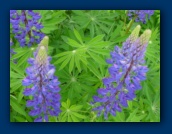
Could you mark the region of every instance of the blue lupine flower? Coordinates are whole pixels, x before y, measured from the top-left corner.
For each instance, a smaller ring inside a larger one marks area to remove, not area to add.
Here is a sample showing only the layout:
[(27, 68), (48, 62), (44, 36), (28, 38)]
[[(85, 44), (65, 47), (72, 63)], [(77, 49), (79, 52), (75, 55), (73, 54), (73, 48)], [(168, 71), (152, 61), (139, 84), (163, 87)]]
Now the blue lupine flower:
[(57, 116), (60, 112), (60, 96), (58, 92), (60, 91), (58, 77), (54, 76), (55, 68), (54, 66), (50, 64), (51, 57), (47, 57), (47, 50), (48, 38), (49, 37), (45, 36), (39, 45), (38, 48), (34, 54), (34, 58), (32, 58), (28, 59), (28, 62), (31, 66), (26, 69), (26, 74), (27, 74), (26, 78), (21, 83), (25, 86), (29, 86), (24, 90), (23, 94), (26, 96), (33, 96), (33, 100), (28, 100), (26, 104), (27, 107), (32, 107), (33, 109), (28, 113), (32, 116), (36, 116), (35, 122), (40, 122), (44, 121), (48, 122), (48, 116)]
[(21, 47), (27, 46), (26, 45), (30, 47), (33, 43), (35, 43), (39, 44), (41, 40), (42, 40), (45, 35), (40, 31), (43, 27), (41, 23), (38, 22), (41, 17), (40, 15), (32, 10), (10, 10), (10, 22), (12, 25), (13, 30), (12, 31), (15, 35), (15, 37), (18, 41), (19, 42)]
[(134, 17), (136, 17), (135, 21), (138, 22), (146, 23), (146, 16), (149, 20), (151, 15), (152, 16), (154, 14), (154, 10), (128, 10), (128, 15), (130, 20)]
[(94, 96), (93, 98), (94, 102), (92, 102), (93, 106), (94, 106), (93, 111), (97, 111), (97, 117), (104, 113), (104, 118), (107, 119), (109, 113), (114, 116), (115, 116), (117, 111), (120, 112), (122, 111), (122, 107), (126, 107), (128, 106), (127, 102), (128, 100), (132, 100), (136, 97), (135, 92), (135, 91), (140, 89), (142, 88), (140, 84), (141, 82), (142, 81), (146, 79), (146, 73), (148, 70), (147, 66), (144, 65), (144, 53), (145, 53), (148, 42), (151, 35), (151, 31), (149, 30), (145, 30), (145, 31), (139, 38), (138, 35), (140, 30), (140, 26), (137, 26), (133, 31), (127, 40), (123, 44), (122, 49), (115, 45), (115, 48), (113, 52), (111, 52), (111, 59), (107, 59), (107, 63), (112, 64), (112, 66), (108, 68), (110, 76), (106, 78), (103, 79), (103, 83), (106, 87), (98, 89), (98, 96)]

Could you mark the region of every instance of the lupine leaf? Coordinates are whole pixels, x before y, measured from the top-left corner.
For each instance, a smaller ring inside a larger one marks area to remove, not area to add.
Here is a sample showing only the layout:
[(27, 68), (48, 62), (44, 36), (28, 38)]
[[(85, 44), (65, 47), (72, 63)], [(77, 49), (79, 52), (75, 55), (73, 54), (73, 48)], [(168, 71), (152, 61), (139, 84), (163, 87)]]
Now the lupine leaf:
[(87, 117), (85, 116), (75, 112), (72, 112), (72, 116), (73, 115), (79, 118), (84, 119)]
[(72, 46), (73, 47), (81, 47), (81, 45), (74, 40), (73, 40), (69, 38), (68, 39), (68, 44)]
[(23, 70), (15, 65), (13, 62), (10, 62), (10, 67), (14, 70), (19, 74), (24, 77), (24, 70)]
[(88, 52), (91, 57), (97, 62), (100, 64), (106, 64), (106, 62), (101, 58), (102, 57), (91, 52)]
[(73, 71), (74, 66), (75, 56), (73, 55), (70, 62), (69, 67), (69, 71), (71, 74), (72, 69)]
[(131, 112), (129, 116), (126, 120), (126, 122), (129, 122), (135, 117), (138, 110), (138, 108), (136, 108), (132, 113)]
[(78, 31), (74, 29), (74, 33), (76, 37), (81, 44), (83, 43), (82, 40), (82, 39)]
[(13, 99), (10, 99), (10, 106), (17, 112), (22, 115), (26, 116), (26, 111), (25, 113), (24, 109), (22, 109), (20, 105)]
[(87, 45), (91, 46), (96, 43), (102, 40), (105, 35), (99, 35), (95, 37), (87, 43), (89, 44)]

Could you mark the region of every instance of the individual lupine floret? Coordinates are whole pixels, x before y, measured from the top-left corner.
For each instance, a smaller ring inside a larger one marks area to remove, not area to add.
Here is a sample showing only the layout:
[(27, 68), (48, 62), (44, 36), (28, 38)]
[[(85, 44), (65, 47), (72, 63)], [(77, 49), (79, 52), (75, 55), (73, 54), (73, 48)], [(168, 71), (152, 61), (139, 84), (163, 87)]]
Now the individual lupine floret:
[(41, 17), (40, 15), (32, 10), (10, 10), (10, 22), (12, 25), (12, 31), (15, 35), (15, 37), (19, 42), (21, 47), (27, 46), (31, 46), (34, 42), (35, 43), (39, 44), (41, 40), (42, 40), (45, 35), (40, 31), (43, 27), (41, 23), (38, 22)]
[(26, 96), (33, 96), (33, 100), (28, 100), (26, 104), (27, 107), (31, 107), (34, 108), (30, 111), (29, 115), (34, 116), (36, 117), (35, 122), (48, 122), (49, 120), (48, 116), (57, 116), (60, 112), (60, 98), (61, 98), (58, 92), (60, 91), (58, 78), (54, 75), (55, 71), (55, 67), (54, 66), (50, 64), (51, 56), (50, 58), (47, 54), (48, 42), (48, 38), (46, 35), (41, 42), (38, 48), (34, 54), (34, 58), (32, 58), (28, 59), (28, 61), (31, 66), (26, 69), (26, 74), (27, 74), (26, 78), (21, 83), (25, 86), (29, 86), (24, 90), (23, 94)]
[(146, 16), (149, 20), (151, 15), (152, 16), (154, 14), (154, 10), (128, 10), (128, 15), (130, 20), (134, 18), (132, 17), (135, 17), (135, 21), (138, 22), (146, 23)]
[[(107, 60), (108, 63), (113, 65), (112, 66), (108, 68), (110, 76), (108, 78), (104, 78), (103, 81), (104, 86), (105, 84), (105, 88), (102, 88), (98, 89), (98, 96), (94, 96), (93, 98), (94, 102), (92, 102), (93, 106), (94, 106), (93, 111), (97, 111), (97, 116), (100, 116), (103, 112), (104, 114), (105, 119), (107, 119), (109, 113), (113, 115), (114, 116), (116, 115), (116, 111), (120, 112), (122, 111), (122, 107), (126, 107), (128, 106), (127, 102), (128, 100), (132, 100), (136, 97), (135, 95), (135, 91), (140, 89), (142, 88), (140, 84), (140, 82), (146, 79), (146, 73), (148, 70), (147, 66), (144, 65), (144, 53), (145, 53), (148, 42), (151, 35), (151, 31), (149, 30), (145, 30), (145, 32), (139, 37), (138, 38), (138, 34), (140, 30), (140, 26), (137, 26), (126, 41), (126, 42), (123, 43), (123, 47), (121, 49), (117, 46), (115, 46), (115, 50), (111, 53), (111, 59)], [(126, 44), (130, 46), (125, 49)]]

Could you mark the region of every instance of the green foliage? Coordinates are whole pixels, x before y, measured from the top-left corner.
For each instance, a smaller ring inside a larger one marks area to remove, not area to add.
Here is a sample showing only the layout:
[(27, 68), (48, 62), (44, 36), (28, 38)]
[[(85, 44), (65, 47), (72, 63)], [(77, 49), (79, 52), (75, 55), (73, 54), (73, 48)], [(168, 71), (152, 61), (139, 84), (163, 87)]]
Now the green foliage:
[(62, 111), (59, 117), (59, 121), (62, 122), (67, 122), (65, 121), (70, 122), (78, 122), (83, 121), (84, 118), (85, 120), (86, 116), (84, 115), (79, 113), (81, 110), (83, 106), (81, 105), (71, 105), (71, 103), (69, 99), (68, 98), (66, 102), (62, 102), (62, 107), (61, 109)]
[[(61, 114), (57, 117), (50, 117), (51, 122), (160, 122), (160, 11), (157, 10), (150, 20), (145, 24), (129, 21), (126, 10), (51, 10), (34, 10), (42, 16), (40, 20), (44, 27), (41, 31), (50, 37), (48, 54), (52, 57), (51, 63), (55, 65), (56, 69), (55, 75), (59, 77), (61, 92), (60, 90), (61, 100)], [(97, 89), (103, 87), (102, 78), (109, 76), (108, 69), (109, 65), (106, 63), (106, 59), (110, 57), (110, 52), (113, 51), (115, 45), (122, 46), (122, 43), (126, 40), (133, 29), (137, 24), (141, 24), (141, 33), (146, 29), (151, 29), (152, 35), (146, 51), (145, 60), (149, 69), (146, 80), (142, 82), (142, 89), (136, 92), (136, 97), (134, 101), (129, 101), (128, 103), (129, 107), (122, 110), (122, 112), (117, 112), (115, 116), (109, 115), (108, 120), (104, 120), (103, 116), (97, 117), (95, 112), (91, 111), (92, 107), (90, 104), (93, 96), (97, 94)], [(36, 44), (29, 48), (27, 47), (21, 48), (15, 38), (10, 27), (10, 36), (14, 43), (13, 48), (16, 53), (10, 59), (10, 122), (33, 122), (33, 118), (28, 115), (30, 108), (26, 108), (26, 101), (29, 98), (23, 96), (24, 87), (22, 85), (22, 80), (25, 76), (25, 70), (28, 66), (27, 59), (33, 56), (33, 52), (37, 49), (37, 44)]]
[(37, 12), (39, 12), (41, 16), (45, 16), (41, 18), (40, 22), (43, 24), (44, 28), (40, 30), (44, 33), (47, 34), (48, 34), (57, 29), (58, 29), (58, 24), (65, 20), (66, 18), (65, 13), (66, 12), (62, 10), (60, 11), (44, 10), (40, 10)]
[(109, 55), (109, 51), (107, 48), (108, 46), (112, 44), (111, 42), (105, 41), (102, 40), (104, 36), (105, 35), (99, 35), (90, 40), (85, 42), (82, 38), (78, 31), (74, 29), (74, 34), (77, 40), (76, 40), (63, 36), (62, 37), (65, 43), (71, 46), (73, 50), (60, 53), (54, 56), (56, 58), (57, 56), (58, 60), (53, 63), (56, 64), (61, 64), (59, 70), (63, 69), (65, 66), (69, 64), (69, 70), (70, 74), (71, 72), (75, 66), (76, 66), (80, 73), (81, 71), (81, 66), (86, 65), (88, 64), (88, 60), (92, 59), (99, 64), (106, 64), (103, 58), (104, 55)]

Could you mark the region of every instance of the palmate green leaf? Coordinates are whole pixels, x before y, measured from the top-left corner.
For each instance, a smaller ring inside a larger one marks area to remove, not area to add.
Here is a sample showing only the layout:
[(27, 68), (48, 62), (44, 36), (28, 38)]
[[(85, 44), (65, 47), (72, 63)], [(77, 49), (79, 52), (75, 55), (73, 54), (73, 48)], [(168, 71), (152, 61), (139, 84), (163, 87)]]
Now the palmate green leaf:
[(24, 88), (23, 86), (19, 89), (20, 93), (19, 91), (17, 98), (17, 102), (20, 103), (22, 101), (24, 100), (22, 100), (24, 96), (23, 92)]
[(57, 29), (58, 29), (58, 24), (62, 22), (66, 19), (65, 12), (64, 10), (58, 11), (52, 11), (48, 10), (44, 11), (40, 10), (41, 11), (38, 11), (42, 17), (40, 21), (41, 21), (42, 25), (44, 26), (41, 30), (43, 33), (48, 34)]
[(10, 62), (10, 68), (16, 72), (20, 75), (24, 77), (25, 77), (24, 72), (25, 71), (20, 68), (16, 66), (17, 65), (12, 62)]
[(70, 61), (69, 66), (69, 72), (71, 73), (74, 67), (75, 57), (75, 55), (73, 55)]
[(82, 46), (74, 40), (69, 38), (67, 40), (69, 41), (67, 42), (70, 46), (78, 48)]
[(22, 88), (22, 84), (21, 83), (12, 87), (10, 85), (11, 90), (10, 88), (10, 93), (12, 93), (20, 89), (21, 86)]
[[(111, 33), (113, 30), (116, 24), (115, 22), (114, 22), (109, 29), (108, 33), (107, 34), (107, 35), (111, 35)], [(108, 39), (108, 36), (105, 38)]]
[(68, 109), (68, 107), (66, 103), (64, 102), (61, 103), (62, 107), (63, 107), (67, 109)]
[(65, 36), (62, 36), (62, 39), (69, 45), (74, 48), (74, 50), (60, 53), (54, 56), (56, 59), (56, 57), (60, 57), (53, 63), (55, 64), (59, 64), (60, 62), (60, 69), (62, 69), (69, 64), (69, 70), (70, 74), (76, 66), (80, 73), (81, 71), (81, 67), (83, 70), (87, 70), (88, 59), (90, 58), (92, 59), (99, 64), (106, 64), (106, 63), (103, 56), (102, 58), (102, 55), (109, 55), (109, 50), (107, 50), (108, 47), (114, 43), (112, 43), (107, 41), (103, 41), (103, 39), (104, 35), (99, 35), (94, 38), (87, 41), (85, 42), (87, 43), (83, 44), (82, 45), (83, 41), (80, 34), (79, 33), (75, 28), (74, 31), (74, 35), (76, 36), (77, 40), (72, 39)]
[(105, 49), (101, 49), (97, 48), (98, 49), (90, 49), (90, 51), (98, 54), (105, 55), (109, 55), (109, 53), (110, 55), (109, 50)]
[[(60, 87), (62, 88), (62, 89), (61, 93), (66, 95), (65, 96), (64, 98), (63, 96), (63, 100), (68, 99), (72, 100), (74, 104), (75, 101), (77, 101), (77, 99), (81, 97), (81, 96), (84, 91), (84, 89), (82, 85), (81, 84), (86, 82), (81, 80), (80, 81), (79, 75), (80, 77), (79, 73), (80, 75), (79, 71), (75, 70), (71, 73), (69, 73), (68, 68), (69, 67), (65, 67), (64, 70), (58, 72), (60, 73), (57, 73), (57, 76), (59, 76), (59, 79), (61, 83), (61, 85), (64, 85)], [(89, 87), (87, 87), (87, 90), (91, 88)], [(64, 77), (65, 74), (67, 76), (65, 77)], [(63, 75), (63, 77), (61, 77), (62, 75)], [(64, 73), (61, 73), (62, 72)]]
[(104, 64), (105, 66), (106, 63), (103, 58), (99, 55), (96, 55), (95, 53), (87, 51), (89, 53), (90, 57), (94, 59), (94, 60), (100, 64)]
[(102, 79), (102, 76), (98, 70), (98, 68), (94, 61), (92, 60), (90, 60), (88, 66), (89, 70), (96, 76), (100, 79)]
[(56, 58), (70, 54), (70, 52), (68, 50), (67, 52), (63, 52), (58, 54), (52, 57)]
[[(72, 13), (74, 13), (73, 18), (74, 22), (80, 25), (80, 27), (85, 29), (85, 28), (89, 29), (90, 33), (90, 36), (93, 37), (95, 36), (95, 34), (105, 33), (108, 34), (109, 30), (109, 29), (114, 22), (114, 17), (113, 13), (109, 13), (109, 12), (105, 10), (103, 11), (94, 10), (96, 11), (91, 10), (90, 12), (82, 11), (78, 14), (79, 11), (74, 11), (73, 9)], [(106, 22), (105, 20), (106, 18)]]
[(91, 23), (90, 28), (90, 34), (93, 39), (95, 32), (94, 25), (95, 24)]
[(71, 55), (68, 55), (64, 62), (63, 61), (59, 69), (59, 70), (63, 69), (69, 62), (71, 58)]
[(61, 107), (62, 113), (60, 115), (60, 121), (64, 122), (68, 121), (66, 122), (77, 122), (81, 121), (81, 120), (86, 118), (86, 116), (82, 114), (79, 113), (79, 112), (82, 108), (84, 106), (80, 105), (71, 105), (71, 103), (69, 99), (68, 98), (66, 102), (62, 102), (62, 109)]
[(66, 121), (71, 122), (72, 122), (72, 120), (71, 116), (68, 116), (68, 120)]
[(80, 120), (75, 116), (71, 116), (73, 122), (79, 122)]
[(21, 88), (19, 87), (22, 87), (22, 79), (19, 79), (15, 80), (17, 79), (14, 79), (10, 80), (10, 93), (12, 93)]
[(74, 47), (78, 48), (82, 46), (81, 44), (74, 40), (65, 36), (61, 36), (64, 41), (69, 45), (73, 47)]
[(122, 29), (123, 24), (119, 25), (117, 25), (116, 29), (114, 31), (110, 36), (110, 40), (115, 40), (113, 39), (120, 35), (120, 33)]
[(87, 117), (84, 115), (80, 114), (76, 112), (72, 112), (72, 116), (74, 116), (81, 119), (85, 119)]
[(112, 114), (109, 118), (109, 120), (115, 122), (113, 121), (118, 122), (125, 122), (126, 120), (125, 121), (125, 116), (124, 111), (120, 112), (116, 112), (116, 116), (112, 116)]
[(98, 42), (90, 45), (89, 43), (88, 45), (90, 49), (95, 49), (97, 48), (100, 49), (101, 48), (105, 48), (112, 44), (113, 43), (111, 43), (107, 41), (100, 41), (102, 42)]
[(129, 116), (126, 120), (126, 122), (131, 122), (133, 118), (135, 118), (137, 111), (138, 113), (138, 108), (136, 108), (132, 113), (131, 112)]
[(68, 109), (70, 107), (70, 103), (71, 104), (69, 99), (67, 99), (67, 104), (66, 102)]
[(16, 54), (14, 54), (11, 58), (11, 62), (14, 60), (17, 60), (17, 64), (15, 64), (15, 65), (11, 63), (12, 65), (13, 66), (21, 67), (26, 68), (28, 66), (27, 59), (32, 57), (33, 53), (36, 49), (37, 48), (33, 47), (31, 48), (19, 48), (15, 49)]
[(21, 82), (20, 80), (15, 81), (17, 80), (15, 79), (11, 79), (10, 83), (10, 87), (13, 87), (22, 83)]
[(14, 110), (20, 114), (24, 116), (26, 116), (26, 112), (25, 111), (21, 106), (22, 105), (19, 105), (15, 99), (10, 96), (10, 105), (12, 108)]
[(103, 34), (101, 35), (99, 35), (95, 37), (87, 43), (90, 47), (91, 46), (102, 40), (104, 39), (102, 38), (106, 35)]
[(25, 78), (21, 75), (12, 71), (10, 71), (10, 78), (18, 78), (22, 79)]
[(23, 68), (23, 71), (21, 67), (17, 67), (17, 65), (12, 62), (10, 64), (11, 69), (10, 67), (10, 93), (12, 93), (16, 91), (22, 87), (22, 81), (24, 78), (25, 77), (24, 72), (25, 71)]
[(83, 106), (81, 105), (73, 105), (69, 108), (73, 111), (77, 111), (81, 109), (82, 109)]
[(76, 50), (70, 51), (58, 54), (59, 55), (53, 56), (56, 57), (61, 57), (57, 59), (58, 60), (53, 63), (54, 64), (59, 64), (60, 62), (60, 68), (59, 70), (63, 69), (63, 68), (69, 64), (69, 72), (70, 72), (74, 69), (74, 65), (76, 65), (76, 66), (80, 72), (81, 70), (81, 64), (87, 65), (87, 57), (88, 57), (85, 53), (86, 50), (82, 49), (78, 49)]
[[(108, 33), (110, 27), (104, 26), (108, 24), (104, 21), (101, 21), (102, 23), (99, 23), (97, 20), (96, 23), (99, 27), (100, 29), (106, 33)], [(105, 24), (102, 24), (103, 22)], [(112, 23), (109, 25), (110, 26)]]
[(83, 43), (81, 36), (77, 30), (75, 28), (74, 31), (75, 36), (82, 45)]
[(14, 51), (17, 51), (15, 55), (12, 56), (11, 60), (13, 60), (21, 57), (25, 55), (30, 55), (30, 50), (28, 49), (23, 49), (23, 50), (18, 52), (17, 50)]
[(23, 56), (17, 61), (19, 63), (17, 65), (18, 67), (24, 64), (24, 63), (28, 64), (27, 63), (28, 58), (32, 56), (32, 53), (30, 51), (28, 54)]
[(12, 117), (15, 119), (16, 119), (17, 122), (26, 122), (26, 119), (22, 117), (16, 116)]
[(137, 116), (139, 115), (136, 116), (133, 116), (133, 118), (131, 118), (129, 122), (141, 122), (143, 118), (144, 119), (146, 116), (146, 114), (142, 115)]
[(67, 55), (66, 55), (62, 57), (61, 57), (54, 62), (53, 64), (58, 64), (65, 61), (68, 57), (70, 54), (71, 53), (67, 53)]
[(144, 82), (144, 87), (143, 88), (145, 92), (145, 94), (147, 98), (147, 99), (151, 105), (152, 100), (151, 91), (150, 93), (150, 88), (147, 87), (149, 86), (145, 83)]
[(102, 32), (100, 28), (98, 27), (100, 26), (94, 25), (95, 27), (95, 34), (98, 35), (102, 34)]
[[(85, 82), (82, 82), (77, 79), (76, 81), (71, 82), (70, 90), (68, 92), (68, 98), (72, 100), (73, 103), (76, 103), (77, 102), (77, 98), (78, 100), (81, 96), (82, 98), (82, 95), (85, 91), (84, 86), (81, 86), (85, 84), (81, 84)], [(86, 90), (89, 91), (87, 90), (92, 88), (89, 87), (88, 89), (88, 86)]]
[(95, 76), (94, 78), (91, 72), (90, 74), (87, 70), (87, 72), (83, 72), (81, 76), (80, 74), (78, 77), (80, 81), (85, 81), (85, 79), (87, 79), (86, 83), (87, 82), (91, 84), (92, 83), (96, 83), (98, 80)]
[(78, 53), (79, 54), (74, 56), (77, 57), (75, 56), (80, 56), (79, 59), (80, 57), (80, 62), (81, 60), (83, 64), (84, 63), (87, 67), (87, 62), (88, 64), (87, 59), (88, 56), (87, 55)]
[(86, 57), (87, 58), (83, 52), (81, 49), (81, 51), (77, 50), (78, 51), (73, 50), (75, 51), (70, 51), (68, 54), (68, 55), (62, 57), (57, 60), (54, 64), (57, 64), (62, 62), (62, 63), (59, 70), (60, 70), (66, 66), (67, 66), (68, 62), (69, 64), (69, 72), (71, 72), (74, 67), (74, 63), (75, 63), (77, 68), (81, 71), (81, 69), (80, 64), (82, 63), (86, 65), (87, 65), (87, 61)]
[(77, 97), (75, 97), (76, 95), (76, 93), (74, 87), (73, 89), (73, 84), (71, 83), (69, 90), (67, 93), (67, 97), (72, 100)]
[(81, 72), (81, 68), (80, 61), (79, 57), (75, 56), (75, 61), (76, 67), (77, 67), (79, 72)]
[(121, 36), (114, 38), (112, 38), (113, 43), (115, 43), (124, 42), (129, 36), (129, 34), (126, 35), (122, 36)]
[[(105, 60), (104, 60), (101, 58), (102, 56), (100, 55), (109, 55), (109, 50), (107, 48), (111, 46), (113, 43), (106, 41), (101, 40), (103, 39), (104, 35), (99, 35), (97, 36), (87, 43), (86, 42), (87, 52), (95, 61), (96, 62), (100, 63), (101, 61), (101, 64), (105, 64)], [(98, 59), (100, 60), (97, 60)]]
[(146, 60), (148, 65), (150, 64), (154, 64), (156, 66), (155, 64), (159, 65), (160, 63), (160, 47), (159, 34), (159, 30), (157, 27), (156, 29), (152, 31), (152, 33), (150, 41), (147, 47), (147, 49), (145, 55)]
[(17, 122), (27, 122), (25, 118), (19, 116), (15, 116), (12, 118), (16, 119)]

